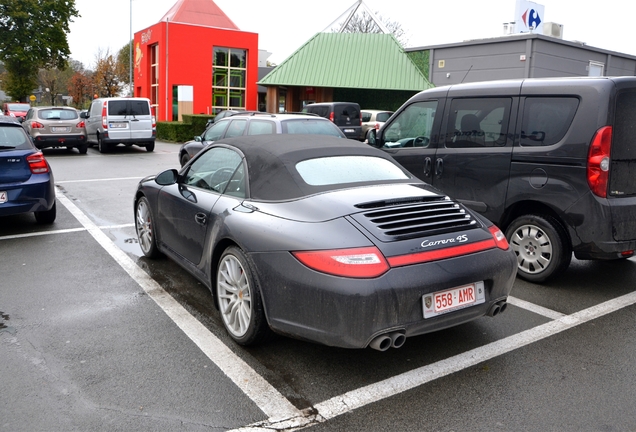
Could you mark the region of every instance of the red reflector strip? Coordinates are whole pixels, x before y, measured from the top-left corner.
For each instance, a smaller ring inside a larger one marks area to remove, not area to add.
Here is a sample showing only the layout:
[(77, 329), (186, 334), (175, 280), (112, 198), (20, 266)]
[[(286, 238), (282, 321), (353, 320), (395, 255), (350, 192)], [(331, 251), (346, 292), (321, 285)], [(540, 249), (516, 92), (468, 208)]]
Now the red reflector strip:
[(411, 254), (392, 257), (387, 258), (388, 261), (391, 267), (396, 267), (421, 263), (456, 257), (495, 248), (496, 246), (494, 239), (483, 240), (483, 241), (436, 250), (422, 252)]

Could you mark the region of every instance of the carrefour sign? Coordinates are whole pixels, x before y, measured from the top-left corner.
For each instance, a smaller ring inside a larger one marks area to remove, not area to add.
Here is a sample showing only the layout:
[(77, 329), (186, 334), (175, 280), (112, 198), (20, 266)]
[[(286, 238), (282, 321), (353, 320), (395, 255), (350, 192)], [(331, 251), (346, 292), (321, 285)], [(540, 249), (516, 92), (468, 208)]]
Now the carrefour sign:
[(536, 33), (543, 34), (544, 6), (527, 0), (517, 0), (515, 18), (515, 29), (514, 33)]

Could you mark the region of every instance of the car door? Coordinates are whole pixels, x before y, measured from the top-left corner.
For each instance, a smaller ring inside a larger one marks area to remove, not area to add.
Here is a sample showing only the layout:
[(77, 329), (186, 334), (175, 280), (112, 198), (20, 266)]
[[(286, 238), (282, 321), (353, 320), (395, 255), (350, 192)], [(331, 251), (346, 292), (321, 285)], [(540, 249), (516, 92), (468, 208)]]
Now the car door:
[(129, 102), (129, 117), (131, 117), (130, 122), (130, 139), (147, 139), (152, 138), (153, 128), (153, 121), (149, 101), (142, 99), (131, 99)]
[(158, 203), (158, 214), (161, 242), (183, 259), (195, 265), (200, 263), (205, 245), (207, 231), (215, 217), (213, 209), (237, 169), (241, 165), (242, 157), (235, 151), (224, 146), (210, 148), (192, 163), (176, 184), (164, 187), (159, 194)]
[(508, 97), (462, 97), (447, 100), (441, 137), (433, 162), (433, 177), (432, 184), (450, 196), (494, 221), (498, 221), (504, 210), (509, 179), (513, 140), (508, 131), (515, 129), (511, 124), (516, 117), (518, 98)]
[(443, 98), (416, 101), (402, 108), (397, 116), (393, 118), (382, 128), (380, 139), (381, 148), (392, 156), (399, 163), (414, 175), (427, 183), (432, 184), (432, 163), (435, 153), (438, 140), (444, 101)]

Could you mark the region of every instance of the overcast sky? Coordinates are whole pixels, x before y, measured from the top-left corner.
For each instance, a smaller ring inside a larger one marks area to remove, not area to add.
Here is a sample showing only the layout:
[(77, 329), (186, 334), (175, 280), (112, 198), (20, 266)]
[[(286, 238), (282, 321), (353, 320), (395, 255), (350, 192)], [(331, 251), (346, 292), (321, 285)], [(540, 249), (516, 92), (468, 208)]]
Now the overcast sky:
[[(372, 10), (388, 20), (398, 22), (406, 33), (408, 40), (407, 48), (458, 42), (468, 40), (503, 36), (503, 23), (514, 21), (516, 0), (425, 0), (364, 0), (365, 4)], [(270, 62), (279, 64), (317, 33), (325, 30), (357, 0), (216, 0), (214, 1), (241, 30), (259, 34), (259, 49), (271, 52)], [(132, 29), (134, 33), (157, 23), (177, 0), (131, 0), (75, 0), (80, 16), (70, 26), (69, 41), (72, 59), (81, 61), (87, 67), (93, 67), (98, 50), (109, 50), (114, 54), (130, 40), (130, 12), (132, 3)], [(536, 0), (545, 7), (543, 22), (555, 22), (563, 25), (563, 39), (583, 42), (591, 46), (636, 56), (636, 41), (634, 35), (636, 4), (623, 0), (605, 0), (592, 7), (590, 2), (575, 2), (571, 0)]]

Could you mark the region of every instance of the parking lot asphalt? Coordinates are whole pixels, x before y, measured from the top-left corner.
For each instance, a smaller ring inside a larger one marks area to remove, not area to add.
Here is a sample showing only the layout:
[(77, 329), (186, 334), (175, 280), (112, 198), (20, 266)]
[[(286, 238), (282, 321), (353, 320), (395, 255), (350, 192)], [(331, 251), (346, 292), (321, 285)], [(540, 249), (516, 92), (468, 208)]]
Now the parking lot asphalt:
[(45, 153), (55, 173), (59, 215), (54, 226), (38, 226), (31, 215), (0, 219), (0, 387), (0, 431), (89, 430), (350, 430), (519, 431), (636, 430), (635, 342), (636, 262), (632, 259), (609, 263), (574, 261), (564, 276), (551, 284), (538, 285), (516, 280), (509, 309), (495, 318), (486, 317), (461, 326), (407, 340), (403, 348), (386, 351), (337, 349), (280, 337), (266, 345), (250, 348), (237, 347), (226, 335), (206, 289), (168, 259), (150, 260), (141, 257), (133, 226), (132, 192), (141, 177), (178, 166), (177, 145), (158, 142), (154, 153), (123, 147), (104, 155), (91, 148), (86, 156), (55, 149)]

